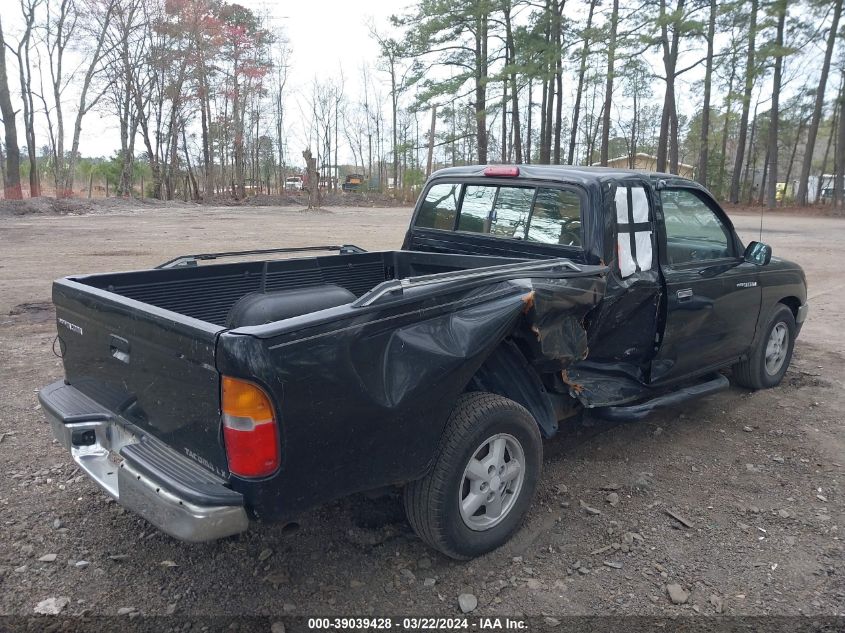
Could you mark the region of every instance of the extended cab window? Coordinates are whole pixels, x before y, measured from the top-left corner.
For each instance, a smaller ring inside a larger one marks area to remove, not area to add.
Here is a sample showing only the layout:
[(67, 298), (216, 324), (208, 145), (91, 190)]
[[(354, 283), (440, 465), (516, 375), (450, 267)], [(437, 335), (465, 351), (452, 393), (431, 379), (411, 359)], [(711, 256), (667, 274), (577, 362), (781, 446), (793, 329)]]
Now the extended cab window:
[(449, 199), (460, 203), (457, 231), (486, 234), (497, 237), (524, 239), (529, 241), (575, 247), (581, 247), (581, 196), (573, 190), (539, 187), (466, 184), (460, 197), (460, 185), (444, 184), (433, 185), (423, 201), (415, 226), (426, 228), (452, 229), (454, 218), (450, 203), (448, 219), (437, 223), (438, 211), (432, 210), (435, 205), (443, 206), (443, 192), (448, 190), (451, 194)]
[(717, 215), (704, 200), (691, 190), (681, 189), (666, 189), (660, 192), (664, 218), (667, 244), (667, 259), (670, 264), (677, 264), (726, 258), (732, 256), (730, 233)]
[(460, 184), (446, 184), (442, 183), (432, 186), (428, 191), (420, 209), (416, 222), (416, 227), (433, 228), (449, 230), (453, 229), (458, 207)]

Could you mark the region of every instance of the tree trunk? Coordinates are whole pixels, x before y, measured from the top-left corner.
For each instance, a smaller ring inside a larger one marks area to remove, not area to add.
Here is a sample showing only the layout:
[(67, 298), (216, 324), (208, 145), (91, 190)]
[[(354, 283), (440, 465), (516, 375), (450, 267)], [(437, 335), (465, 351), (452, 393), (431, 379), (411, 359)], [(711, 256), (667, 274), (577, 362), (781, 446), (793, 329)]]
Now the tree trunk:
[(210, 111), (209, 102), (210, 99), (208, 83), (205, 70), (205, 65), (204, 60), (200, 65), (200, 90), (201, 130), (204, 174), (203, 199), (208, 200), (212, 197), (213, 193), (212, 177), (213, 163), (211, 152), (211, 142), (209, 132), (209, 115)]
[[(511, 119), (512, 123), (513, 147), (516, 163), (520, 165), (523, 161), (519, 106), (517, 76), (515, 68), (510, 74), (510, 89), (512, 105)], [(508, 57), (511, 64), (515, 66), (516, 55), (515, 50), (515, 43), (513, 37), (511, 18), (511, 4), (510, 0), (506, 0), (504, 7), (504, 11), (506, 34), (506, 45)]]
[[(845, 93), (841, 89), (838, 100), (839, 110), (839, 119), (837, 131), (837, 138), (835, 156), (834, 191), (834, 207), (838, 209), (845, 209), (845, 116), (843, 116), (845, 105)], [(845, 85), (845, 69), (843, 69), (843, 85)]]
[(670, 134), (669, 157), (669, 171), (673, 174), (678, 174), (679, 158), (679, 124), (674, 89), (673, 87), (672, 94), (672, 104), (670, 112)]
[(238, 80), (238, 60), (235, 58), (233, 73), (233, 91), (232, 95), (233, 105), (233, 116), (234, 138), (233, 148), (234, 160), (234, 197), (242, 200), (245, 196), (245, 176), (244, 153), (244, 136), (243, 121), (241, 115), (241, 101), (240, 86)]
[(540, 125), (538, 160), (539, 164), (545, 164), (547, 161), (544, 151), (544, 144), (546, 133), (546, 104), (549, 97), (548, 92), (549, 82), (547, 78), (543, 78), (540, 118), (541, 116)]
[[(824, 173), (827, 169), (827, 160), (830, 156), (830, 149), (833, 144), (833, 138), (836, 133), (837, 127), (837, 122), (839, 119), (839, 101), (840, 97), (838, 96), (833, 107), (833, 115), (830, 122), (830, 134), (827, 135), (827, 143), (824, 149), (824, 155), (822, 158), (822, 166), (818, 181), (816, 184), (816, 195), (813, 202), (819, 203), (824, 185)], [(839, 95), (842, 96), (842, 90), (840, 87)]]
[(30, 198), (41, 196), (40, 178), (37, 160), (35, 132), (33, 93), (31, 87), (30, 41), (35, 21), (35, 14), (39, 0), (32, 0), (20, 3), (25, 23), (25, 28), (18, 45), (16, 53), (23, 106), (23, 118), (29, 165)]
[(557, 98), (555, 112), (553, 164), (561, 164), (562, 111), (563, 81), (562, 83), (563, 72), (561, 55), (562, 56), (561, 14), (566, 0), (561, 0), (559, 5), (555, 2), (555, 7), (553, 27), (555, 35), (554, 39), (555, 45), (555, 77)]
[(740, 197), (740, 182), (745, 155), (745, 150), (748, 128), (748, 121), (751, 99), (755, 77), (755, 45), (757, 25), (758, 0), (751, 0), (749, 33), (748, 34), (748, 47), (745, 74), (745, 82), (742, 100), (742, 112), (740, 120), (736, 154), (730, 192), (730, 201), (738, 204)]
[[(597, 122), (592, 128), (590, 137), (588, 142), (587, 149), (587, 156), (590, 158), (585, 162), (589, 165), (592, 161), (592, 158), (595, 153), (595, 147), (598, 135), (600, 128), (600, 126)], [(603, 118), (604, 104), (603, 105), (598, 118), (601, 119)]]
[(540, 164), (550, 164), (552, 156), (553, 119), (555, 92), (555, 78), (552, 69), (552, 64), (548, 51), (553, 50), (554, 46), (553, 20), (552, 13), (555, 0), (547, 0), (545, 6), (545, 40), (548, 46), (543, 65), (543, 69), (547, 90), (546, 98), (544, 102), (544, 109), (541, 115), (543, 122), (540, 144)]
[(317, 161), (313, 157), (310, 149), (307, 149), (301, 153), (306, 163), (306, 170), (309, 198), (308, 209), (319, 208), (320, 204), (319, 189), (319, 173), (317, 170)]
[[(191, 196), (191, 200), (198, 201), (200, 197), (198, 183), (193, 171), (188, 150), (185, 129), (183, 125), (182, 130), (183, 150), (185, 158), (187, 172), (186, 181), (187, 179), (186, 185), (190, 185)], [(186, 186), (186, 194), (187, 196), (188, 186)]]
[(475, 110), (478, 163), (485, 164), (488, 159), (487, 153), (488, 147), (488, 142), (486, 120), (486, 89), (488, 62), (488, 13), (484, 10), (477, 18), (476, 22), (475, 43)]
[[(507, 78), (504, 78), (502, 84), (501, 121), (502, 127), (501, 131), (500, 154), (500, 162), (504, 163), (508, 162), (507, 131), (508, 131), (507, 124), (508, 84), (509, 82)], [(506, 48), (505, 53), (505, 67), (508, 63), (508, 53)]]
[(822, 193), (824, 181), (824, 174), (826, 170), (831, 148), (833, 144), (833, 139), (836, 134), (840, 109), (840, 102), (845, 94), (845, 73), (843, 73), (836, 99), (834, 104), (834, 108), (831, 121), (831, 125), (822, 161), (820, 177), (818, 179), (814, 201), (818, 203)]
[[(756, 170), (756, 161), (755, 138), (757, 122), (757, 109), (759, 103), (755, 107), (754, 115), (752, 123), (749, 144), (749, 148), (750, 156), (754, 158), (754, 170)], [(751, 160), (745, 161), (745, 169), (743, 179), (743, 183), (746, 188), (748, 188), (748, 202), (750, 205), (753, 195), (752, 188), (748, 186), (749, 178), (748, 178), (751, 167)]]
[(721, 141), (721, 150), (719, 166), (718, 185), (718, 195), (719, 199), (724, 199), (725, 187), (726, 163), (728, 134), (731, 115), (733, 85), (735, 78), (735, 65), (731, 63), (731, 68), (729, 77), (727, 94), (725, 98), (725, 107), (723, 127)]
[(635, 167), (637, 148), (638, 112), (638, 98), (637, 91), (634, 91), (632, 96), (633, 102), (633, 113), (631, 127), (631, 132), (629, 146), (629, 168), (634, 169)]
[(102, 93), (89, 104), (87, 98), (92, 80), (98, 69), (104, 42), (112, 15), (114, 4), (110, 2), (103, 18), (97, 40), (90, 63), (83, 78), (74, 125), (71, 149), (67, 162), (62, 189), (65, 195), (73, 195), (76, 164), (78, 153), (83, 117), (98, 101)]
[[(160, 167), (157, 155), (153, 148), (149, 126), (149, 121), (144, 106), (140, 88), (137, 83), (137, 78), (133, 76), (132, 81), (131, 88), (135, 102), (138, 119), (141, 128), (142, 136), (147, 154), (153, 180), (152, 189), (152, 194), (154, 198), (161, 199), (161, 178)], [(142, 197), (146, 194), (142, 185)]]
[(428, 145), (427, 163), (426, 174), (428, 176), (432, 175), (435, 139), (436, 117), (437, 105), (432, 105), (431, 122)]
[(775, 43), (776, 47), (771, 110), (770, 114), (768, 148), (769, 160), (768, 170), (769, 177), (766, 201), (768, 208), (773, 210), (776, 206), (778, 165), (778, 158), (779, 102), (781, 89), (784, 51), (783, 52), (785, 23), (787, 8), (785, 3), (778, 3), (778, 17)]
[(130, 119), (132, 119), (132, 109), (133, 103), (131, 91), (132, 74), (129, 53), (129, 32), (123, 32), (120, 42), (120, 59), (122, 66), (121, 72), (124, 83), (119, 101), (119, 117), (121, 148), (121, 172), (118, 185), (120, 194), (132, 196), (132, 169), (134, 156), (130, 149)]
[(806, 118), (802, 115), (798, 124), (794, 143), (791, 151), (786, 173), (784, 179), (784, 189), (781, 204), (785, 203), (790, 180), (797, 150), (806, 122)]
[(602, 133), (600, 153), (600, 161), (603, 166), (607, 166), (609, 158), (610, 116), (614, 78), (614, 69), (619, 7), (619, 0), (613, 0), (608, 48), (607, 72), (603, 112)]
[(704, 101), (702, 109), (702, 113), (699, 160), (697, 179), (699, 183), (706, 187), (708, 182), (709, 143), (710, 111), (711, 89), (713, 65), (715, 26), (717, 10), (716, 0), (710, 0), (710, 7), (707, 40), (707, 53), (704, 83)]
[(22, 193), (20, 181), (20, 159), (15, 118), (15, 112), (11, 103), (5, 55), (6, 45), (2, 28), (2, 21), (0, 21), (0, 115), (2, 115), (5, 131), (6, 158), (4, 176), (4, 193), (5, 199), (22, 199)]
[(567, 164), (573, 165), (575, 158), (575, 152), (582, 96), (590, 45), (590, 32), (595, 8), (598, 0), (591, 0), (590, 3), (584, 36), (584, 40), (581, 52), (576, 93), (572, 116), (572, 126), (570, 132), (570, 139), (567, 157)]
[[(665, 0), (661, 0), (660, 10), (661, 20), (661, 40), (666, 87), (664, 95), (664, 99), (657, 153), (656, 169), (660, 172), (666, 171), (668, 157), (669, 169), (672, 173), (677, 173), (678, 163), (678, 126), (675, 90), (675, 85), (680, 36), (679, 32), (680, 26), (677, 19), (673, 21), (673, 34), (670, 42), (666, 17), (666, 5)], [(679, 14), (683, 13), (685, 0), (679, 0), (676, 10)]]
[(835, 47), (837, 32), (843, 4), (843, 0), (835, 0), (833, 18), (828, 36), (824, 59), (815, 98), (814, 108), (808, 130), (798, 188), (797, 201), (799, 205), (806, 206), (808, 202), (809, 179), (812, 166), (815, 147), (820, 123), (822, 119), (826, 88), (830, 67), (832, 55)]
[(546, 110), (544, 113), (544, 126), (545, 134), (543, 139), (541, 148), (542, 158), (541, 163), (546, 164), (551, 164), (552, 156), (553, 123), (553, 119), (555, 96), (555, 78), (553, 74), (550, 74), (548, 84), (548, 94), (546, 102)]

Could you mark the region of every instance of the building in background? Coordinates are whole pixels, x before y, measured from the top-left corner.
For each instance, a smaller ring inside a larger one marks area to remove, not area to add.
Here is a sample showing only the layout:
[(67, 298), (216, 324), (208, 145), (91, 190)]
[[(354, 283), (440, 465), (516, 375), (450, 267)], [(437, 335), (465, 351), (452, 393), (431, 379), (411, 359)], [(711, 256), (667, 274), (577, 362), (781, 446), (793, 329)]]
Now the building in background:
[[(657, 157), (644, 153), (638, 153), (633, 156), (633, 161), (629, 155), (622, 156), (608, 160), (608, 167), (623, 169), (633, 169), (639, 171), (644, 171), (653, 172), (657, 171)], [(683, 177), (692, 179), (694, 176), (694, 166), (683, 163), (678, 163), (678, 175)], [(600, 163), (593, 163), (593, 166), (600, 166)]]

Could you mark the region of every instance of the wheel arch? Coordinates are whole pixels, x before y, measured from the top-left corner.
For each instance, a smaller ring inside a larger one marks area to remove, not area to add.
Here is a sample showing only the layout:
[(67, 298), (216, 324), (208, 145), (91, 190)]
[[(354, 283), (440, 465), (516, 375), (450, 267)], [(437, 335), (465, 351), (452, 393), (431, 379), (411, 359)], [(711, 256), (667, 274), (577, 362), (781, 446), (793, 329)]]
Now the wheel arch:
[(797, 318), (799, 308), (802, 304), (802, 301), (798, 297), (794, 296), (788, 296), (780, 299), (777, 303), (785, 305), (793, 312), (793, 316)]
[(537, 423), (544, 438), (549, 438), (555, 435), (558, 429), (558, 418), (552, 398), (545, 387), (537, 371), (530, 364), (517, 345), (511, 339), (505, 339), (493, 350), (468, 383), (466, 391), (485, 391), (508, 398), (524, 406), (531, 414)]

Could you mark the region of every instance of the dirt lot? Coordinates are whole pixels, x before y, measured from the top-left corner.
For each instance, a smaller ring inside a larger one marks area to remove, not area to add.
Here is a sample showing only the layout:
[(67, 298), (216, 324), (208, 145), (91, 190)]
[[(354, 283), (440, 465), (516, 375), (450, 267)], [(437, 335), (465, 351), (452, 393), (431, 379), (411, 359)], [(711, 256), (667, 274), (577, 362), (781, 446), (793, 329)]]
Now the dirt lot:
[[(778, 214), (768, 220), (764, 236), (777, 254), (799, 261), (808, 273), (812, 311), (782, 387), (755, 394), (736, 388), (678, 410), (662, 412), (641, 423), (615, 426), (592, 420), (567, 428), (547, 445), (542, 484), (525, 527), (509, 545), (476, 561), (458, 564), (428, 550), (405, 524), (397, 497), (347, 499), (302, 516), (299, 530), (262, 525), (241, 536), (212, 544), (188, 545), (171, 540), (112, 502), (81, 474), (52, 439), (36, 400), (37, 389), (61, 376), (60, 364), (51, 351), (55, 328), (50, 304), (50, 280), (65, 274), (150, 267), (180, 253), (345, 242), (371, 249), (398, 247), (409, 215), (408, 209), (339, 209), (305, 214), (291, 208), (136, 208), (88, 215), (0, 217), (0, 523), (0, 614), (30, 614), (44, 598), (69, 598), (64, 614), (310, 615), (317, 614), (458, 614), (458, 594), (477, 595), (479, 613), (557, 616), (565, 614), (845, 614), (845, 579), (842, 537), (845, 464), (845, 299), (845, 282), (841, 273), (845, 220)], [(735, 215), (744, 238), (756, 237), (757, 216)], [(690, 594), (685, 604), (673, 605), (665, 588), (675, 582)], [(692, 527), (683, 527), (666, 509), (685, 517)], [(582, 500), (601, 514), (589, 514), (579, 507)]]

